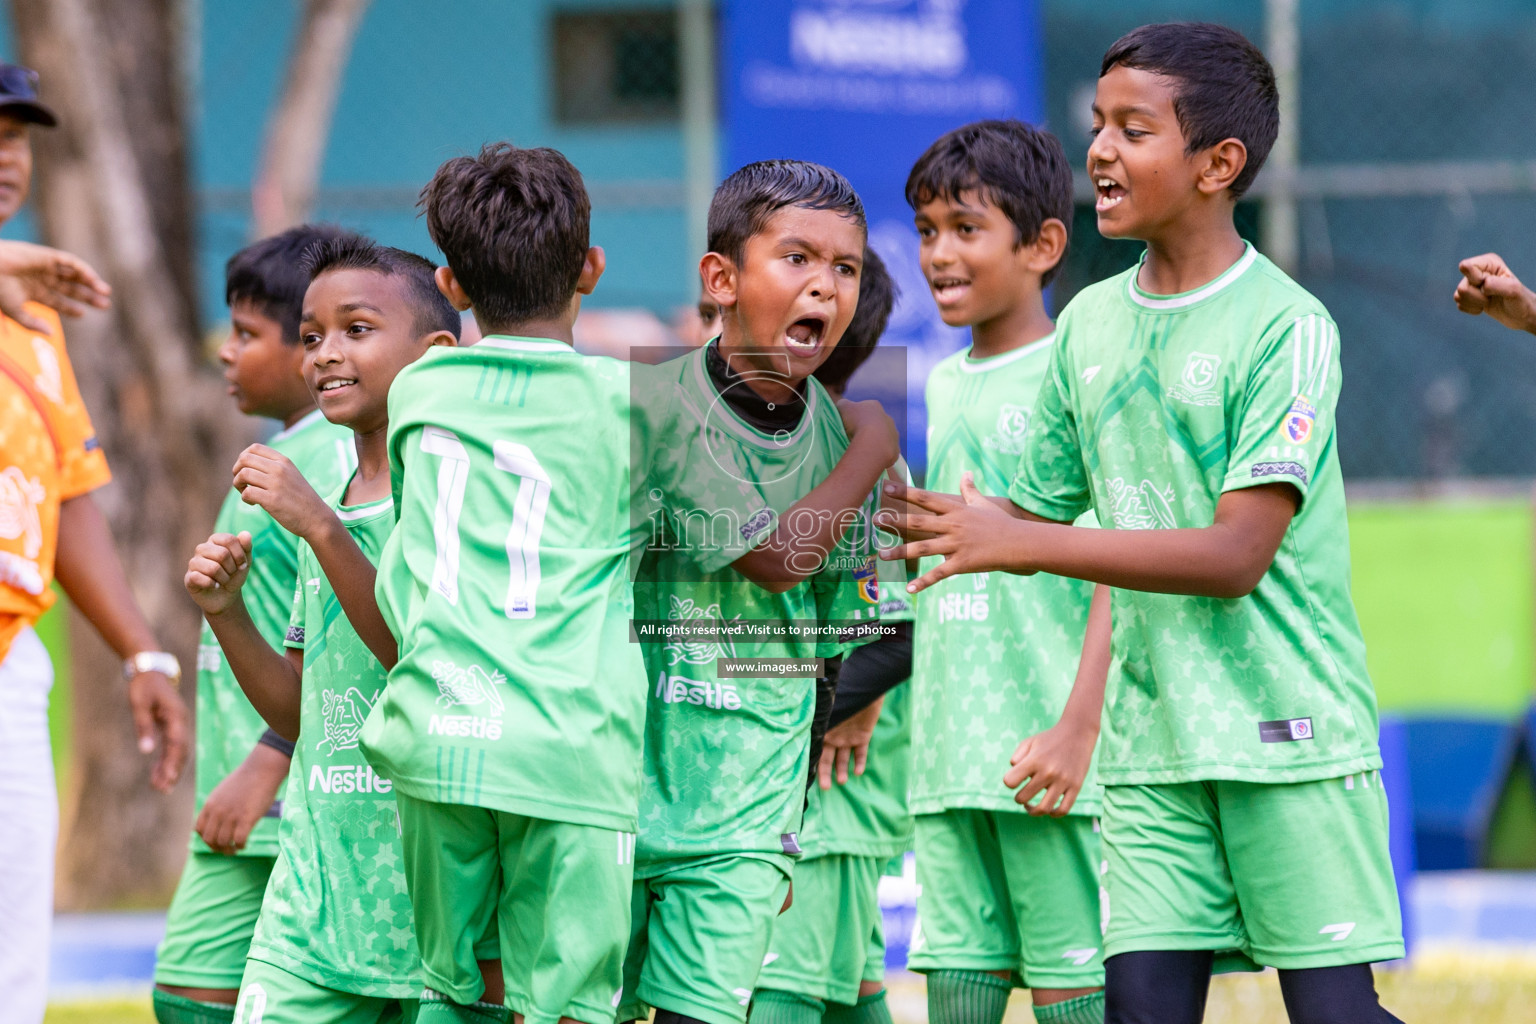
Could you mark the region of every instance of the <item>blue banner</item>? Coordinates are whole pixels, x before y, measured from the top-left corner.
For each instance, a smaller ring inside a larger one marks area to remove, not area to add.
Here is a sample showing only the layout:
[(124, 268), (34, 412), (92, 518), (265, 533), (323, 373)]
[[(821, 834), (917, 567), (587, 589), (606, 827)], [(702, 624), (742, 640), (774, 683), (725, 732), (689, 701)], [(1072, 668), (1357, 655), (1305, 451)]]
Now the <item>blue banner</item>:
[(926, 425), (921, 391), (932, 364), (968, 343), (968, 332), (946, 327), (938, 317), (918, 262), (918, 241), (903, 184), (915, 160), (940, 134), (977, 119), (1013, 117), (1038, 123), (1044, 111), (1039, 15), (1036, 0), (726, 0), (724, 78), (725, 172), (760, 159), (795, 158), (821, 162), (844, 173), (860, 192), (868, 212), (871, 246), (885, 259), (902, 292), (882, 345), (906, 348), (904, 385), (888, 378), (899, 360), (881, 359), (855, 378), (856, 389), (907, 405), (906, 453), (916, 472), (924, 467)]

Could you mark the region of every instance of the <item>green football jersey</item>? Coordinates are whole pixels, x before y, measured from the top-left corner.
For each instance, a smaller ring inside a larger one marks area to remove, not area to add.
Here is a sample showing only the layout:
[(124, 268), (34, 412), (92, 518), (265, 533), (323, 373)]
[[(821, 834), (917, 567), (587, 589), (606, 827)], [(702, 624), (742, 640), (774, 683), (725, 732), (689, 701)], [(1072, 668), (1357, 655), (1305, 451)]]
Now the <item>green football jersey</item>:
[[(915, 707), (913, 811), (924, 814), (956, 807), (1027, 813), (1002, 781), (1017, 743), (1056, 724), (1072, 688), (1081, 656), (1093, 585), (1048, 574), (1024, 576), (995, 572), (949, 577), (925, 592), (919, 606), (914, 666)], [(975, 360), (966, 349), (942, 360), (931, 372), (926, 390), (929, 430), (928, 489), (958, 494), (962, 473), (970, 470), (982, 494), (1006, 495), (1023, 458), (1031, 412), (1055, 345), (1054, 334), (1004, 354)], [(1092, 771), (1071, 813), (1098, 814), (1102, 792)], [(932, 555), (920, 567), (927, 572), (941, 561)]]
[[(850, 646), (832, 628), (866, 618), (878, 603), (869, 502), (820, 572), (779, 595), (758, 587), (685, 538), (695, 505), (670, 501), (660, 537), (646, 551), (635, 586), (636, 620), (698, 620), (789, 625), (803, 631), (780, 639), (643, 642), (649, 703), (645, 724), (644, 773), (636, 854), (637, 878), (668, 858), (730, 852), (797, 854), (815, 696), (814, 676), (722, 677), (719, 658), (818, 658), (841, 654)], [(793, 431), (770, 436), (746, 423), (719, 397), (700, 350), (655, 368), (669, 375), (684, 414), (673, 420), (679, 433), (667, 447), (694, 454), (689, 464), (725, 464), (755, 484), (774, 513), (781, 515), (828, 476), (849, 443), (836, 407), (818, 381), (808, 380), (801, 422)]]
[[(249, 955), (328, 988), (371, 997), (412, 999), (420, 995), (421, 977), (392, 784), (369, 765), (358, 748), (361, 728), (385, 686), (385, 671), (351, 626), (310, 547), (301, 544), (292, 616), (284, 644), (303, 650), (300, 733), (292, 762), (280, 831), (280, 845)], [(362, 551), (376, 563), (394, 524), (390, 499), (351, 507), (340, 505), (345, 485), (329, 501)]]
[[(632, 401), (630, 363), (581, 355), (557, 340), (490, 337), (468, 348), (435, 348), (400, 373), (389, 392), (389, 446), (399, 524), (381, 559), (377, 590), (381, 610), (401, 645), (382, 704), (364, 729), (363, 748), (373, 765), (405, 793), (420, 800), (476, 805), (531, 817), (633, 832), (636, 826), (646, 686), (639, 645), (631, 642), (633, 556), (645, 545), (655, 501), (694, 494), (698, 508), (716, 508), (740, 527), (724, 531), (713, 557), (730, 563), (775, 525), (760, 496), (715, 459), (684, 466), (664, 431), (677, 406), (668, 401)], [(644, 399), (653, 393), (643, 381), (634, 390)]]
[[(225, 661), (210, 627), (205, 622), (198, 652), (195, 781), (198, 813), (213, 789), (246, 759), (267, 726), (250, 704)], [(293, 582), (297, 569), (298, 539), (279, 526), (263, 508), (243, 502), (238, 491), (232, 489), (223, 501), (213, 532), (251, 533), (253, 562), (241, 594), (258, 631), (274, 647), (281, 647), (293, 601)], [(350, 476), (356, 463), (352, 432), (327, 421), (316, 409), (266, 443), (291, 460), (321, 495), (330, 493)], [(252, 831), (242, 855), (271, 857), (277, 854), (278, 818), (263, 818)], [(193, 850), (208, 851), (208, 847), (194, 831), (191, 840)]]
[(1251, 595), (1232, 600), (1118, 590), (1113, 594), (1113, 648), (1121, 669), (1109, 688), (1099, 756), (1105, 784), (1150, 784), (1222, 779), (1256, 782), (1298, 782), (1351, 774), (1380, 767), (1375, 697), (1366, 669), (1363, 640), (1349, 592), (1349, 549), (1343, 485), (1337, 455), (1335, 412), (1341, 381), (1337, 328), (1321, 304), (1250, 246), (1236, 264), (1200, 289), (1174, 296), (1149, 296), (1138, 287), (1136, 268), (1080, 292), (1058, 319), (1058, 344), (1030, 424), (1027, 458), (1010, 492), (1016, 504), (1052, 519), (1071, 519), (1091, 504), (1105, 527), (1136, 530), (1209, 527), (1223, 492), (1280, 482), (1294, 487), (1301, 504), (1269, 569)]
[[(847, 784), (833, 783), (831, 790), (821, 791), (819, 784), (811, 786), (800, 839), (806, 858), (835, 854), (897, 857), (913, 847), (913, 817), (909, 806), (912, 760), (912, 686), (906, 680), (887, 692), (868, 750), (865, 773), (854, 776), (851, 767)], [(913, 598), (905, 590), (908, 580), (904, 562), (880, 560), (878, 567), (880, 601), (877, 615), (882, 625), (913, 621)]]

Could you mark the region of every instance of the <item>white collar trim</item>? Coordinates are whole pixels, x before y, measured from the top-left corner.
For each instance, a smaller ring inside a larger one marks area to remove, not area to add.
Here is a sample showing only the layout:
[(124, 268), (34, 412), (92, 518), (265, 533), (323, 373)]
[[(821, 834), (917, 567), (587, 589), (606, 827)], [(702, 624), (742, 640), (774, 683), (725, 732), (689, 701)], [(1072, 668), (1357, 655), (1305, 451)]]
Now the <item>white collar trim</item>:
[(1256, 261), (1258, 253), (1251, 243), (1245, 242), (1245, 252), (1239, 260), (1217, 277), (1201, 287), (1189, 292), (1172, 296), (1154, 296), (1141, 291), (1135, 282), (1144, 261), (1139, 262), (1135, 271), (1128, 278), (1128, 296), (1134, 303), (1148, 309), (1159, 310), (1170, 310), (1188, 307), (1211, 297), (1231, 285)]
[(336, 509), (337, 517), (344, 521), (354, 521), (372, 517), (393, 508), (393, 498), (385, 498), (348, 509), (340, 508)]
[(575, 355), (575, 350), (565, 343), (552, 339), (518, 339), (502, 336), (490, 336), (482, 338), (477, 344), (510, 351), (567, 352)]
[(975, 374), (984, 373), (1010, 365), (1027, 355), (1054, 342), (1056, 332), (1054, 331), (1013, 351), (981, 359), (971, 359), (969, 348), (961, 358), (960, 365), (963, 372)]

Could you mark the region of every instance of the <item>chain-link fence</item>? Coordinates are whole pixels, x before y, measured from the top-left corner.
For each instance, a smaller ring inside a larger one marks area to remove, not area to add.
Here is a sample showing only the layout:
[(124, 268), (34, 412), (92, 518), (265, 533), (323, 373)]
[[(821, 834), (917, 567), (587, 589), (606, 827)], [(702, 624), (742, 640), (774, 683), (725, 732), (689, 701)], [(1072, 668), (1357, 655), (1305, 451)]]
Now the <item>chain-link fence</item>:
[[(1492, 249), (1536, 280), (1536, 7), (1514, 0), (1303, 0), (1295, 6), (1299, 46), (1299, 164), (1295, 176), (1295, 277), (1325, 303), (1340, 325), (1346, 386), (1338, 413), (1342, 464), (1351, 481), (1536, 476), (1536, 340), (1457, 313), (1451, 300), (1459, 259)], [(1049, 119), (1079, 166), (1087, 150), (1087, 108), (1100, 57), (1120, 33), (1147, 21), (1206, 17), (1236, 27), (1268, 49), (1265, 0), (1200, 3), (1172, 0), (1106, 5), (1046, 0), (1046, 37)], [(1086, 206), (1075, 224), (1073, 254), (1055, 298), (1060, 305), (1080, 287), (1131, 264), (1140, 246), (1100, 239)], [(1255, 199), (1239, 207), (1239, 226), (1267, 252), (1279, 241), (1265, 236), (1262, 204), (1276, 174), (1264, 174)]]

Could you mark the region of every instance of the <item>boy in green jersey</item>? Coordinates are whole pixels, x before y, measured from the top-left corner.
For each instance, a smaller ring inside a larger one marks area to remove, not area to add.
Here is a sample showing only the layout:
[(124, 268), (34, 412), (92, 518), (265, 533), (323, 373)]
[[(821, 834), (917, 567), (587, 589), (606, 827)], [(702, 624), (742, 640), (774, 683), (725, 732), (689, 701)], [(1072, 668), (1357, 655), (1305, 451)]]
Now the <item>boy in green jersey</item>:
[(775, 515), (730, 458), (689, 460), (689, 413), (653, 385), (640, 390), (664, 401), (633, 403), (629, 364), (574, 352), (571, 325), (604, 268), (603, 250), (589, 246), (590, 207), (579, 173), (558, 152), (496, 144), (443, 165), (423, 194), (429, 229), (449, 264), (438, 271), (439, 286), (458, 306), (471, 308), (486, 337), (470, 349), (430, 354), (400, 376), (391, 395), (390, 442), (399, 523), (379, 567), (376, 607), (390, 628), (390, 683), (361, 737), (366, 756), (395, 786), (426, 987), (423, 1016), (457, 1017), (483, 990), (470, 945), (491, 917), (499, 921), (508, 1005), (528, 1021), (608, 1022), (619, 1000), (630, 903), (646, 687), (639, 646), (631, 642), (631, 556), (645, 544), (653, 507), (705, 508), (735, 524), (709, 552), (710, 565), (771, 582), (790, 570)]
[[(278, 654), (255, 626), (242, 592), (257, 553), (249, 533), (216, 533), (198, 548), (185, 578), (242, 688), (270, 727), (296, 744), (280, 831), (279, 854), (261, 911), (235, 1010), (236, 1024), (329, 1022), (355, 1024), (414, 1019), (421, 977), (391, 781), (366, 764), (358, 748), (362, 724), (384, 687), (386, 673), (369, 647), (377, 638), (355, 628), (361, 601), (371, 600), (373, 565), (394, 525), (386, 447), (388, 394), (398, 372), (432, 346), (455, 346), (460, 317), (436, 288), (431, 264), (417, 256), (355, 238), (324, 241), (304, 254), (311, 275), (301, 322), (305, 379), (326, 418), (354, 432), (358, 467), (349, 480), (322, 500), (291, 462), (269, 446), (253, 445), (237, 461), (234, 482), (244, 501), (258, 505), (302, 541), (284, 655)], [(483, 1019), (504, 1019), (503, 1007), (488, 1004)]]
[[(205, 627), (198, 657), (196, 739), (197, 816), (188, 859), (167, 917), (165, 938), (157, 951), (153, 1000), (159, 1024), (207, 1024), (230, 1021), (258, 912), (277, 853), (279, 792), (288, 775), (292, 746), (268, 728), (241, 691), (209, 628)], [(344, 482), (354, 462), (349, 432), (322, 417), (303, 378), (298, 325), (308, 276), (298, 264), (302, 252), (317, 241), (348, 235), (335, 227), (305, 224), (253, 244), (232, 256), (226, 265), (226, 300), (230, 308), (231, 332), (217, 354), (241, 413), (280, 420), (284, 428), (268, 442), (324, 494)], [(292, 606), (292, 582), (297, 570), (298, 541), (259, 506), (245, 504), (233, 489), (222, 504), (214, 531), (221, 534), (251, 534), (254, 562), (244, 586), (245, 601), (259, 632), (274, 646), (280, 646)]]
[[(1086, 637), (1093, 584), (1057, 576), (990, 573), (942, 582), (920, 603), (914, 679), (913, 793), (920, 898), (909, 967), (926, 974), (930, 1019), (941, 1024), (1000, 1024), (1013, 985), (1029, 987), (1036, 1017), (1043, 1022), (1098, 1022), (1103, 1018), (1098, 784), (1090, 778), (1077, 798), (1057, 808), (1058, 791), (1029, 806), (1003, 785), (1015, 744), (1057, 722), (1078, 671), (1107, 671), (1108, 633)], [(1073, 206), (1071, 171), (1056, 137), (1019, 121), (982, 121), (954, 130), (933, 143), (914, 165), (905, 188), (920, 239), (920, 264), (944, 322), (971, 328), (971, 345), (936, 364), (927, 382), (929, 488), (957, 492), (963, 470), (974, 471), (987, 494), (1005, 494), (1024, 456), (1024, 439), (1036, 395), (1055, 346), (1043, 290), (1055, 276), (1067, 246)]]
[[(960, 497), (914, 492), (915, 503), (936, 514), (911, 516), (909, 528), (935, 535), (889, 553), (944, 558), (912, 586), (917, 591), (960, 572), (1051, 572), (1114, 586), (1115, 683), (1108, 692), (1099, 755), (1107, 875), (1106, 1020), (1171, 1022), (1200, 1021), (1212, 965), (1240, 961), (1277, 967), (1290, 1019), (1297, 1022), (1392, 1021), (1377, 1001), (1369, 963), (1404, 955), (1398, 906), (1389, 858), (1375, 702), (1349, 589), (1348, 538), (1334, 424), (1340, 377), (1337, 329), (1324, 308), (1237, 235), (1234, 202), (1251, 184), (1277, 133), (1278, 103), (1273, 73), (1261, 53), (1235, 31), (1203, 23), (1138, 28), (1112, 45), (1100, 68), (1088, 161), (1101, 233), (1145, 240), (1147, 253), (1136, 268), (1082, 291), (1063, 312), (1009, 502), (986, 500), (965, 478)], [(1097, 734), (1103, 688), (1084, 674), (1053, 733), (1088, 749)], [(1021, 776), (1056, 775), (1060, 767), (1025, 750), (1014, 770)], [(1086, 531), (1066, 525), (1091, 506), (1107, 529)]]
[[(909, 679), (912, 659), (911, 607), (905, 589), (905, 566), (898, 562), (880, 562), (878, 614), (882, 635), (850, 653), (839, 674), (836, 698), (818, 772), (819, 785), (811, 788), (800, 838), (803, 855), (794, 870), (794, 903), (776, 920), (752, 1005), (751, 1019), (758, 1024), (890, 1024), (884, 991), (884, 947), (877, 882), (891, 862), (911, 847), (912, 821), (906, 805), (910, 762)], [(841, 399), (854, 372), (868, 359), (884, 330), (895, 299), (895, 286), (878, 255), (867, 249), (861, 274), (858, 307), (847, 331), (814, 375), (834, 398)]]
[[(685, 429), (670, 455), (688, 474), (726, 464), (766, 498), (765, 522), (776, 513), (788, 533), (790, 574), (759, 588), (712, 556), (709, 533), (749, 531), (755, 526), (692, 513), (709, 507), (671, 502), (645, 555), (635, 587), (636, 621), (681, 629), (703, 626), (714, 633), (643, 644), (649, 698), (635, 870), (633, 929), (618, 1020), (635, 1019), (654, 1006), (658, 1020), (736, 1024), (745, 1019), (777, 914), (787, 894), (803, 806), (808, 763), (815, 763), (817, 711), (831, 712), (829, 674), (818, 684), (818, 663), (834, 667), (845, 646), (836, 630), (877, 603), (868, 506), (876, 482), (897, 457), (894, 426), (875, 403), (851, 403), (841, 411), (812, 375), (836, 345), (854, 314), (866, 238), (862, 203), (844, 178), (821, 165), (784, 160), (751, 164), (733, 173), (717, 188), (709, 213), (709, 252), (700, 260), (704, 289), (722, 310), (722, 333), (708, 345), (646, 371), (651, 394), (683, 412)], [(826, 659), (781, 676), (726, 676), (721, 658)], [(781, 551), (782, 530), (764, 548)], [(757, 628), (783, 631), (763, 641)]]

